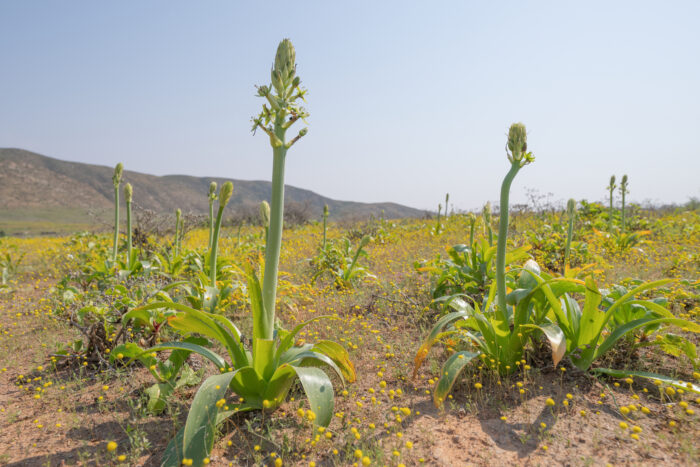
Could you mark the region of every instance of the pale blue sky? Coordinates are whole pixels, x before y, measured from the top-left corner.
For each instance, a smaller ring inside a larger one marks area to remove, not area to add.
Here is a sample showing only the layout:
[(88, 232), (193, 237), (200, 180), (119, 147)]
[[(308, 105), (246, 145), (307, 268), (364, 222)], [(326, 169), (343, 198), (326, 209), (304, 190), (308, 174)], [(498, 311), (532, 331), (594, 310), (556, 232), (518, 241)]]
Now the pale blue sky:
[(433, 210), (448, 190), (456, 208), (475, 208), (496, 197), (508, 164), (504, 153), (505, 135), (510, 122), (523, 121), (529, 129), (529, 146), (538, 160), (520, 173), (513, 186), (513, 201), (524, 201), (526, 186), (553, 193), (555, 199), (580, 198), (603, 199), (609, 175), (628, 173), (633, 201), (683, 202), (700, 193), (700, 1), (476, 2), (346, 2), (122, 1), (118, 2), (5, 0), (0, 3), (0, 147), (20, 147), (63, 159), (112, 165), (121, 160), (128, 169), (157, 174), (215, 175), (241, 179), (271, 179), (271, 153), (266, 136), (250, 134), (250, 117), (258, 112), (262, 101), (254, 96), (254, 84), (266, 84), (278, 40), (289, 36), (297, 48), (298, 72), (309, 91), (310, 132), (288, 155), (287, 183), (342, 200), (393, 201)]

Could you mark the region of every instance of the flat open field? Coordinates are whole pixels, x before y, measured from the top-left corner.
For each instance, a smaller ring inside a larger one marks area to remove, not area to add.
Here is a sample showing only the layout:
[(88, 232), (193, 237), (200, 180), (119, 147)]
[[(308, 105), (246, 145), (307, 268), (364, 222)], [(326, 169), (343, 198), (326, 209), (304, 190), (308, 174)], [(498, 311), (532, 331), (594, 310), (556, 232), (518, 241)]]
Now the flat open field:
[[(497, 371), (484, 354), (468, 364), (439, 408), (433, 403), (444, 361), (455, 351), (483, 351), (453, 339), (434, 347), (414, 378), (414, 357), (444, 308), (431, 300), (438, 273), (430, 273), (451, 246), (469, 241), (470, 218), (455, 214), (442, 221), (441, 231), (436, 234), (436, 220), (377, 221), (328, 227), (328, 247), (341, 249), (342, 238), (349, 238), (353, 251), (365, 234), (373, 238), (357, 261), (369, 274), (341, 284), (328, 272), (312, 283), (323, 234), (320, 222), (284, 230), (277, 301), (279, 326), (288, 329), (308, 319), (325, 315), (297, 333), (295, 346), (331, 339), (346, 348), (357, 376), (353, 383), (332, 375), (335, 391), (333, 417), (327, 428), (315, 426), (299, 382), (277, 410), (236, 413), (218, 427), (209, 465), (280, 465), (392, 465), (666, 465), (698, 465), (698, 417), (700, 393), (637, 376), (631, 379), (606, 377), (590, 370), (600, 367), (655, 373), (686, 382), (693, 382), (697, 334), (670, 324), (641, 328), (623, 338), (584, 372), (572, 363), (569, 351), (555, 368), (548, 343), (537, 332), (525, 343), (523, 358), (513, 371)], [(191, 354), (176, 388), (159, 410), (152, 410), (147, 391), (156, 381), (144, 364), (109, 357), (114, 347), (132, 341), (145, 348), (158, 342), (176, 341), (183, 335), (165, 324), (159, 332), (133, 321), (119, 322), (126, 311), (156, 300), (157, 291), (166, 290), (176, 300), (186, 303), (185, 294), (196, 295), (197, 259), (207, 254), (208, 230), (188, 231), (181, 246), (179, 266), (166, 261), (172, 238), (146, 239), (138, 251), (142, 259), (152, 258), (151, 267), (130, 274), (98, 273), (111, 248), (111, 236), (85, 234), (61, 238), (2, 239), (1, 248), (16, 259), (26, 254), (4, 287), (0, 302), (0, 464), (17, 466), (70, 465), (159, 465), (167, 444), (184, 423), (200, 380), (217, 373), (216, 367), (198, 355)], [(666, 308), (677, 317), (697, 324), (699, 311), (700, 217), (690, 210), (667, 214), (637, 211), (627, 228), (649, 231), (638, 245), (619, 248), (605, 233), (604, 213), (582, 211), (576, 223), (570, 263), (576, 266), (591, 265), (582, 275), (594, 277), (599, 289), (667, 277), (675, 280), (639, 296), (666, 298)], [(262, 227), (250, 226), (224, 229), (220, 241), (220, 289), (231, 286), (230, 295), (216, 305), (216, 312), (232, 319), (245, 337), (251, 335), (252, 324), (243, 264), (259, 264), (264, 247)], [(511, 217), (510, 250), (529, 244), (527, 255), (557, 275), (566, 236), (560, 214), (523, 214)], [(476, 220), (475, 244), (489, 237), (480, 218)], [(514, 272), (525, 262), (526, 257), (508, 267)], [(228, 392), (224, 404), (237, 398)], [(161, 361), (170, 353), (158, 352)], [(582, 303), (583, 295), (571, 294)]]

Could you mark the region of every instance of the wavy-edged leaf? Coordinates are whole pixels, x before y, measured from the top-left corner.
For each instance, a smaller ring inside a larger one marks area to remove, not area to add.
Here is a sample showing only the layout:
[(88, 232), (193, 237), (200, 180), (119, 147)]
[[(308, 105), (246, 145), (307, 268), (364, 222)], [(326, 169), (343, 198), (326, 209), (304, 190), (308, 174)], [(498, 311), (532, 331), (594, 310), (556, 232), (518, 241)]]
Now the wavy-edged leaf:
[(539, 325), (531, 324), (522, 325), (522, 327), (540, 330), (546, 337), (552, 349), (552, 353), (553, 365), (556, 367), (566, 353), (566, 339), (564, 333), (559, 326), (554, 323), (543, 323)]
[(469, 362), (480, 354), (466, 351), (460, 351), (450, 356), (443, 366), (441, 371), (441, 375), (434, 392), (434, 403), (436, 407), (441, 407), (445, 399), (454, 385), (458, 377)]
[(436, 343), (444, 329), (446, 327), (453, 322), (467, 317), (471, 314), (467, 312), (452, 312), (442, 317), (435, 325), (428, 336), (421, 345), (414, 358), (414, 365), (413, 378), (415, 378), (419, 369), (429, 352), (430, 348)]
[(343, 346), (333, 341), (326, 340), (322, 340), (314, 344), (312, 350), (328, 357), (337, 365), (346, 381), (351, 383), (356, 380), (356, 371), (347, 351)]

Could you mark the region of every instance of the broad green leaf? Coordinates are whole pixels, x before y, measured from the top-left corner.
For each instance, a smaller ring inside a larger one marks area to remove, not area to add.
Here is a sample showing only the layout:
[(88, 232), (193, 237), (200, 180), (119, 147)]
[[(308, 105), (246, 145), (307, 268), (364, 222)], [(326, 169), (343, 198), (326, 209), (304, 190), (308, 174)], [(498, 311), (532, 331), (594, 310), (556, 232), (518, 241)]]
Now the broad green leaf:
[(264, 339), (267, 337), (263, 333), (263, 329), (270, 329), (273, 323), (271, 321), (267, 316), (262, 297), (262, 291), (260, 282), (251, 265), (247, 265), (247, 280), (249, 300), (251, 307), (253, 322), (253, 339)]
[(187, 342), (173, 342), (169, 343), (165, 343), (154, 346), (142, 352), (145, 354), (156, 351), (167, 350), (185, 350), (190, 352), (194, 352), (206, 358), (216, 365), (217, 370), (223, 368), (227, 369), (230, 368), (224, 359), (212, 351), (199, 345)]
[(630, 322), (616, 328), (603, 342), (596, 350), (594, 355), (594, 359), (598, 358), (607, 351), (621, 338), (626, 334), (640, 327), (658, 324), (671, 324), (696, 333), (700, 332), (700, 325), (695, 323), (677, 318), (660, 318), (656, 319), (650, 318), (642, 318)]
[(334, 393), (332, 384), (329, 378), (322, 370), (312, 367), (302, 367), (290, 365), (296, 373), (307, 396), (310, 405), (310, 409), (315, 413), (316, 417), (314, 421), (315, 425), (327, 427), (332, 419), (334, 402)]
[(616, 378), (639, 377), (652, 380), (653, 381), (657, 381), (688, 391), (692, 391), (696, 393), (700, 393), (700, 386), (665, 376), (647, 372), (639, 371), (633, 371), (619, 370), (604, 368), (596, 368), (591, 371), (600, 374), (605, 374)]
[(458, 377), (469, 362), (480, 354), (466, 351), (461, 351), (450, 356), (443, 366), (441, 372), (440, 378), (434, 392), (434, 403), (436, 407), (441, 407), (456, 381)]
[[(217, 415), (220, 409), (215, 403), (223, 398), (231, 381), (237, 372), (228, 372), (222, 374), (209, 377), (202, 384), (193, 399), (183, 432), (182, 440), (183, 452), (183, 458), (192, 459), (194, 465), (202, 465), (205, 458), (209, 457), (213, 445), (216, 428)], [(181, 457), (178, 463), (182, 463)]]
[(605, 323), (605, 313), (598, 308), (602, 300), (602, 296), (595, 283), (592, 277), (588, 276), (585, 281), (586, 285), (585, 300), (578, 328), (575, 330), (576, 340), (575, 345), (579, 347), (589, 346), (591, 350), (596, 346), (601, 332)]
[(168, 382), (152, 385), (144, 391), (149, 398), (147, 405), (149, 412), (156, 415), (161, 413), (166, 408), (167, 399), (172, 393), (174, 389), (172, 385)]

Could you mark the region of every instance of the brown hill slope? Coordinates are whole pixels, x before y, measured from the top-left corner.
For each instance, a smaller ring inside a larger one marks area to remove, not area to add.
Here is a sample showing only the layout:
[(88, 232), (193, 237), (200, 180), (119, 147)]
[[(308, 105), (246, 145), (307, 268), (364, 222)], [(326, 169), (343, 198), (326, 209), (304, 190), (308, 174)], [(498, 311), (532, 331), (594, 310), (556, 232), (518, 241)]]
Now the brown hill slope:
[[(15, 217), (24, 210), (35, 213), (37, 209), (55, 208), (68, 209), (103, 209), (113, 206), (112, 167), (65, 161), (59, 160), (21, 149), (9, 148), (0, 148), (0, 212), (13, 213)], [(229, 179), (217, 177), (195, 177), (180, 175), (156, 176), (125, 170), (123, 180), (134, 185), (135, 201), (140, 207), (163, 213), (179, 208), (185, 212), (204, 213), (208, 211), (207, 195), (209, 183), (213, 180), (220, 184)], [(286, 201), (306, 204), (311, 212), (321, 212), (324, 204), (328, 204), (334, 218), (379, 216), (383, 212), (386, 218), (416, 217), (423, 215), (422, 211), (394, 203), (363, 203), (333, 200), (308, 190), (286, 186)], [(271, 183), (266, 181), (229, 180), (234, 182), (234, 194), (230, 204), (233, 211), (242, 207), (253, 206), (270, 197)]]

